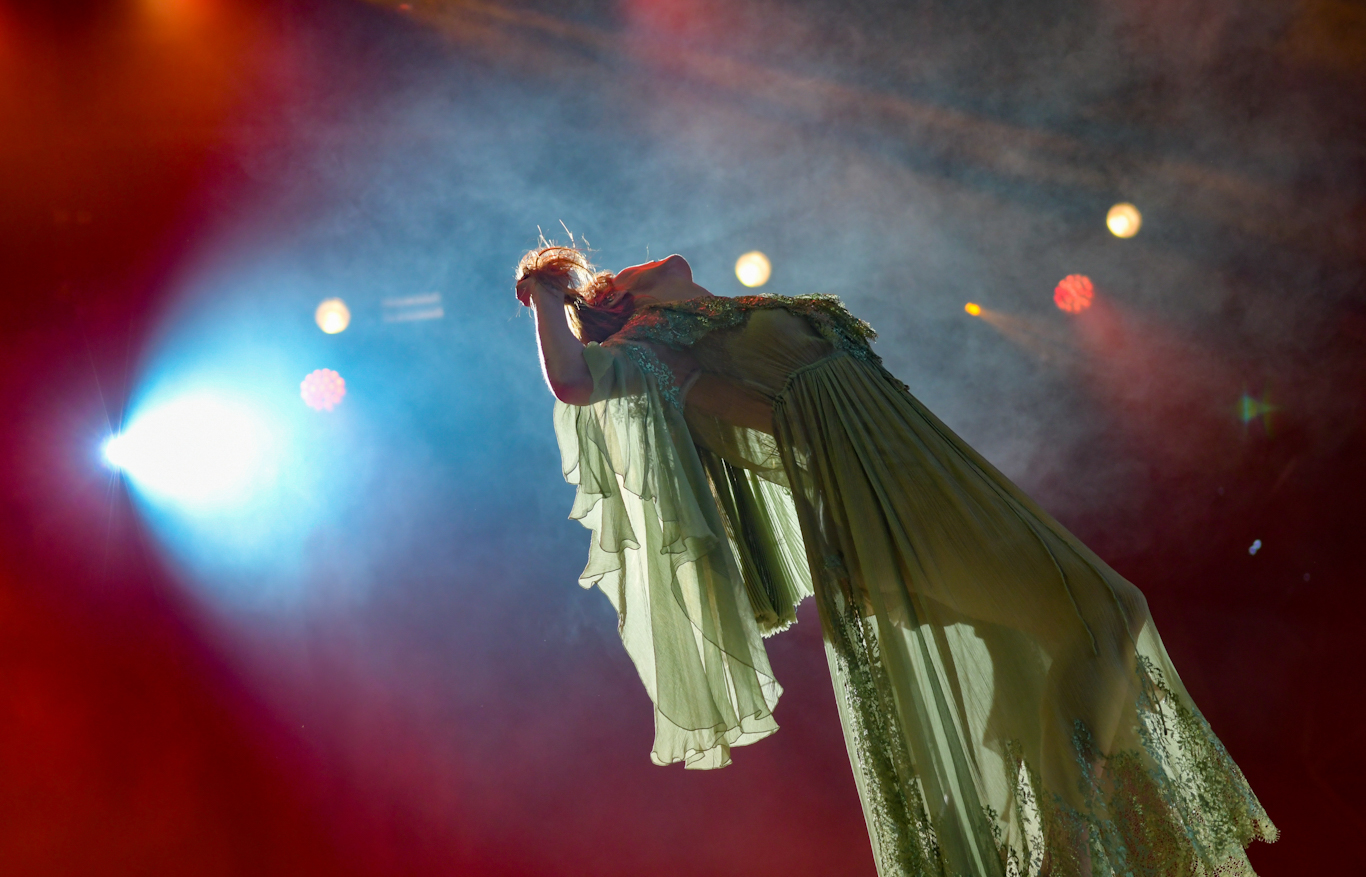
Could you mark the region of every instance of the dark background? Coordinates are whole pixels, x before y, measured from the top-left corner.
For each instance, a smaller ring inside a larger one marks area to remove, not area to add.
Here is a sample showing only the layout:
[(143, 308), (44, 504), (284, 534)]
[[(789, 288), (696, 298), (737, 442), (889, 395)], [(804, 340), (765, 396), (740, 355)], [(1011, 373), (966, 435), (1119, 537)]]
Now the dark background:
[[(754, 248), (773, 258), (772, 293), (834, 292), (881, 330), (878, 351), (919, 397), (1144, 590), (1182, 678), (1284, 834), (1249, 853), (1261, 875), (1353, 872), (1363, 814), (1362, 614), (1366, 277), (1366, 10), (1346, 0), (1061, 0), (871, 3), (674, 0), (516, 4), (123, 0), (95, 3), (0, 3), (0, 414), (0, 868), (11, 874), (874, 874), (812, 611), (769, 649), (785, 693), (776, 737), (736, 752), (734, 766), (708, 775), (650, 765), (650, 710), (601, 595), (576, 588), (588, 534), (570, 521), (530, 326), (511, 297), (511, 269), (540, 229), (586, 237), (610, 269), (680, 251), (712, 292), (737, 295), (733, 259)], [(234, 518), (198, 518), (149, 503), (99, 461), (99, 447), (157, 382), (208, 370), (293, 406), (281, 426), (304, 448), (270, 502)], [(297, 402), (298, 380), (319, 366), (340, 370), (350, 393), (338, 411), (317, 416)], [(383, 299), (438, 291), (443, 319), (385, 324)], [(1073, 317), (1052, 306), (1053, 285), (1074, 272), (1096, 281), (1096, 306)], [(352, 328), (324, 337), (310, 322), (317, 301), (336, 294), (352, 306)], [(1131, 241), (1110, 236), (1103, 216), (1117, 200), (1138, 204), (1145, 226)], [(1244, 394), (1275, 408), (1247, 423), (1238, 414)], [(988, 322), (962, 313), (969, 299), (987, 308)]]

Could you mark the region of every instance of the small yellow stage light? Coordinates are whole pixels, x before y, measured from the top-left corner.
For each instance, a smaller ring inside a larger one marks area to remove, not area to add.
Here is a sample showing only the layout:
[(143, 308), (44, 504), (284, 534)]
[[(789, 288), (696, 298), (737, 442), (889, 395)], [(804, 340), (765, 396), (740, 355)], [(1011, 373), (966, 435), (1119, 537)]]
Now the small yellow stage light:
[(1109, 229), (1117, 238), (1130, 238), (1137, 234), (1142, 224), (1142, 215), (1134, 205), (1127, 202), (1115, 204), (1108, 212), (1106, 222)]
[(736, 263), (735, 270), (736, 276), (745, 287), (758, 287), (763, 285), (769, 280), (771, 273), (771, 265), (769, 260), (761, 251), (751, 251), (740, 256)]
[(974, 303), (970, 302), (964, 305), (964, 309), (969, 315), (976, 316), (980, 315), (982, 311), (981, 307)]
[(320, 329), (326, 334), (337, 334), (346, 329), (350, 321), (350, 312), (345, 303), (339, 298), (329, 298), (320, 303), (315, 312), (315, 320)]

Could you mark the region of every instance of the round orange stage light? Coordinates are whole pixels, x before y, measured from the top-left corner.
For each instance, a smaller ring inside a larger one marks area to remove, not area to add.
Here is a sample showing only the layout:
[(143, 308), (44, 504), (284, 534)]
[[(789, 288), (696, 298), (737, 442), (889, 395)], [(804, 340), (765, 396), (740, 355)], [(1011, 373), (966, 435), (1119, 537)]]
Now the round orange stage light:
[(301, 396), (306, 405), (318, 411), (330, 411), (340, 404), (346, 393), (345, 381), (338, 372), (328, 369), (318, 369), (309, 374), (301, 383)]
[(1058, 308), (1069, 313), (1079, 313), (1091, 306), (1094, 296), (1094, 287), (1092, 281), (1085, 275), (1076, 274), (1065, 277), (1055, 288), (1053, 299)]
[(764, 253), (757, 251), (751, 251), (740, 256), (735, 265), (735, 272), (737, 277), (744, 286), (752, 288), (764, 285), (769, 279), (771, 275), (771, 263)]
[(1141, 227), (1142, 221), (1141, 212), (1132, 204), (1126, 202), (1115, 204), (1108, 212), (1106, 222), (1109, 229), (1117, 238), (1130, 238), (1137, 234)]
[(328, 334), (336, 334), (345, 330), (349, 324), (351, 316), (349, 309), (341, 298), (330, 298), (321, 302), (315, 310), (315, 321), (321, 330)]
[(964, 309), (969, 315), (976, 316), (980, 315), (982, 311), (981, 307), (974, 303), (970, 302), (964, 305)]

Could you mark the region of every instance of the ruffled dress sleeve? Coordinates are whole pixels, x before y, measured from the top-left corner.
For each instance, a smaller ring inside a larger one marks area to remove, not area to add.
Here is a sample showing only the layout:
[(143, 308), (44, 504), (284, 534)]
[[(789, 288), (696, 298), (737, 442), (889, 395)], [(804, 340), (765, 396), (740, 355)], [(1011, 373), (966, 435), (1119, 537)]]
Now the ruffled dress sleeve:
[(693, 769), (720, 768), (730, 763), (730, 747), (752, 743), (778, 730), (772, 712), (782, 691), (771, 673), (760, 630), (704, 468), (680, 411), (665, 400), (648, 351), (637, 344), (588, 344), (583, 352), (595, 384), (590, 403), (580, 407), (557, 402), (554, 417), (565, 479), (578, 487), (571, 515), (592, 532), (588, 563), (579, 580), (584, 587), (599, 587), (617, 611), (620, 636), (655, 707), (655, 732), (652, 759), (657, 765), (681, 762)]

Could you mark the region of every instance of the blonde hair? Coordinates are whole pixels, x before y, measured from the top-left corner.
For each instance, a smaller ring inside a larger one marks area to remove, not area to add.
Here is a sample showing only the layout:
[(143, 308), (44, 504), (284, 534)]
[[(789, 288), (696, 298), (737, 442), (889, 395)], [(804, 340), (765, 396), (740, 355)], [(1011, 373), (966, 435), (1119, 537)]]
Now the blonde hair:
[(614, 290), (614, 273), (596, 269), (589, 260), (586, 253), (571, 242), (569, 246), (556, 245), (541, 238), (541, 247), (528, 251), (519, 262), (516, 273), (517, 281), (530, 277), (547, 286), (563, 290), (567, 321), (572, 333), (585, 345), (591, 341), (602, 342), (621, 329), (634, 312), (636, 304), (635, 296), (627, 291), (609, 304), (606, 300)]

